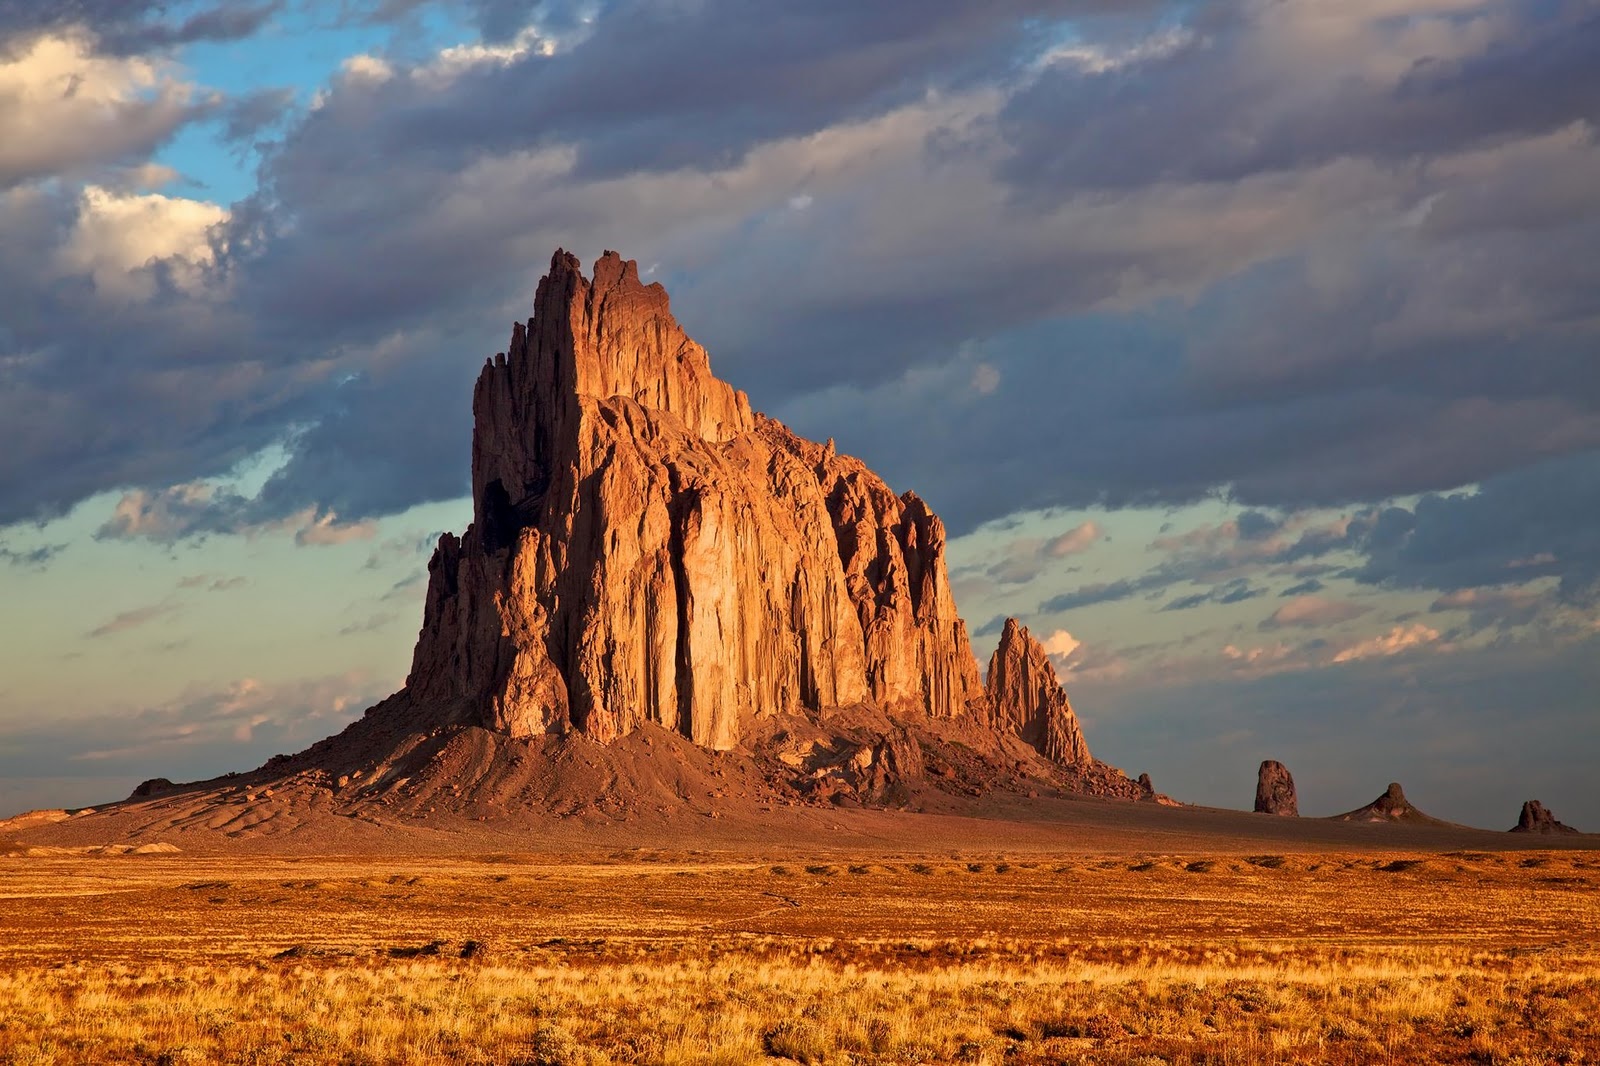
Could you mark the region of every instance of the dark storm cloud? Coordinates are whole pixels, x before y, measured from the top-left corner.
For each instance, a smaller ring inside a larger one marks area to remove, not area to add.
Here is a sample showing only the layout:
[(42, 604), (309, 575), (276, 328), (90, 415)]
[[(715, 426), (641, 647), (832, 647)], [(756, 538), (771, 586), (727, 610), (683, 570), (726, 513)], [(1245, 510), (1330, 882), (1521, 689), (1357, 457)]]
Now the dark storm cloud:
[[(373, 115), (372, 148), (383, 158), (424, 144), (434, 161), (553, 144), (577, 146), (579, 173), (590, 176), (722, 166), (738, 160), (751, 146), (777, 137), (801, 134), (1009, 70), (1021, 49), (1048, 21), (1105, 10), (1104, 0), (934, 0), (917, 4), (863, 4), (850, 0), (822, 0), (804, 5), (754, 6), (738, 0), (709, 0), (683, 5), (627, 0), (606, 6), (577, 44), (548, 56), (533, 50), (506, 64), (484, 64), (443, 86), (422, 87), (400, 78), (372, 88), (369, 96), (350, 101)], [(484, 27), (504, 38), (520, 20), (517, 5), (475, 4)]]
[(93, 34), (102, 49), (116, 54), (129, 55), (193, 42), (234, 40), (254, 35), (282, 6), (281, 0), (253, 4), (227, 3), (196, 9), (196, 4), (155, 0), (0, 0), (0, 55), (17, 43), (42, 33), (81, 27)]
[(1600, 524), (1600, 451), (1552, 459), (1526, 469), (1486, 480), (1475, 493), (1428, 494), (1409, 512), (1411, 529), (1402, 536), (1369, 545), (1367, 561), (1358, 573), (1359, 580), (1397, 588), (1449, 591), (1526, 582), (1542, 577), (1559, 577), (1561, 596), (1570, 603), (1592, 607), (1600, 597), (1600, 540), (1593, 532)]
[(454, 498), (470, 493), (470, 444), (471, 426), (470, 381), (460, 360), (439, 357), (434, 351), (427, 350), (398, 366), (380, 365), (338, 387), (336, 407), (294, 441), (288, 463), (268, 480), (256, 505), (266, 515), (279, 515), (320, 506), (348, 518), (398, 513), (418, 502)]
[(1061, 61), (1009, 101), (999, 120), (1013, 151), (1003, 173), (1020, 188), (1043, 199), (1085, 187), (1120, 188), (1146, 183), (1235, 181), (1256, 173), (1302, 169), (1345, 157), (1412, 160), (1513, 136), (1547, 131), (1600, 114), (1600, 16), (1583, 0), (1530, 0), (1490, 5), (1499, 22), (1494, 40), (1472, 51), (1473, 27), (1446, 10), (1372, 20), (1372, 46), (1379, 51), (1418, 24), (1432, 24), (1439, 45), (1462, 48), (1462, 55), (1418, 55), (1399, 74), (1359, 53), (1319, 55), (1330, 27), (1358, 28), (1363, 20), (1359, 7), (1341, 14), (1300, 0), (1273, 8), (1250, 3), (1204, 9), (1189, 35), (1163, 55), (1102, 69)]
[[(350, 70), (267, 152), (260, 195), (239, 204), (219, 244), (216, 299), (189, 299), (178, 288), (149, 308), (100, 312), (76, 279), (21, 282), (3, 319), (21, 356), (0, 409), (40, 425), (0, 466), (0, 520), (50, 513), (105, 487), (164, 488), (218, 472), (294, 427), (290, 462), (257, 504), (261, 520), (314, 505), (352, 521), (461, 491), (466, 423), (437, 414), (441, 396), (466, 398), (479, 360), (501, 346), (552, 247), (620, 247), (667, 284), (684, 325), (711, 348), (717, 369), (797, 429), (862, 455), (897, 485), (921, 490), (958, 533), (1020, 508), (1183, 503), (1224, 491), (1263, 510), (1244, 524), (1265, 537), (1274, 512), (1448, 489), (1600, 444), (1593, 319), (1600, 292), (1600, 152), (1582, 120), (1592, 23), (1558, 4), (1560, 35), (1506, 3), (1472, 43), (1453, 35), (1443, 59), (1349, 10), (1323, 14), (1354, 30), (1321, 48), (1323, 72), (1383, 60), (1343, 89), (1251, 48), (1312, 9), (1304, 4), (1204, 6), (1180, 32), (1142, 43), (1128, 15), (1098, 45), (1111, 61), (1031, 67), (1054, 20), (1095, 5), (948, 3), (929, 5), (811, 5), (762, 22), (741, 5), (611, 6), (558, 50), (452, 67)], [(1256, 112), (1229, 114), (1238, 82), (1338, 148), (1244, 157), (1235, 183), (1179, 184), (1192, 153), (1162, 122), (1249, 131)], [(1105, 105), (1128, 120), (1112, 143), (1141, 176), (1111, 189), (1068, 166), (1024, 171), (1027, 151), (1072, 153), (1076, 107), (1067, 79), (1125, 86)], [(1394, 165), (1401, 88), (1436, 113), (1459, 111), (1407, 166)], [(478, 4), (492, 37), (576, 11)], [(57, 228), (13, 245), (17, 264), (45, 260), (71, 222), (70, 204), (55, 204)], [(1514, 74), (1542, 99), (1479, 116), (1476, 100)], [(96, 440), (70, 441), (49, 411), (98, 413)], [(108, 352), (103, 383), (71, 374), (65, 351)], [(1041, 174), (1053, 198), (1047, 207), (1014, 194)], [(379, 351), (390, 336), (407, 337), (405, 354), (384, 364)], [(1337, 548), (1307, 541), (1305, 559)]]
[(1282, 520), (1257, 511), (1246, 511), (1239, 514), (1235, 520), (1239, 537), (1246, 540), (1259, 540), (1270, 536), (1282, 528)]

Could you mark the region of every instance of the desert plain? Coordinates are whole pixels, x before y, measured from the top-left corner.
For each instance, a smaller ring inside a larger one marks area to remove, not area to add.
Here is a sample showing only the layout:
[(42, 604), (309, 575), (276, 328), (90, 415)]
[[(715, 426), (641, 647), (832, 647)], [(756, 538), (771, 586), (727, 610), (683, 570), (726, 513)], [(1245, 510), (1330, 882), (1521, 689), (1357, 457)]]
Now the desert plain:
[(1358, 825), (1084, 799), (1010, 797), (986, 816), (886, 811), (777, 810), (758, 820), (711, 820), (693, 835), (677, 820), (560, 819), (531, 834), (397, 833), (388, 852), (371, 837), (360, 854), (320, 854), (290, 845), (134, 854), (12, 845), (0, 864), (0, 1061), (5, 1063), (805, 1063), (1230, 1064), (1277, 1063), (1583, 1063), (1600, 1061), (1600, 856), (1589, 837), (1539, 839), (1477, 830)]

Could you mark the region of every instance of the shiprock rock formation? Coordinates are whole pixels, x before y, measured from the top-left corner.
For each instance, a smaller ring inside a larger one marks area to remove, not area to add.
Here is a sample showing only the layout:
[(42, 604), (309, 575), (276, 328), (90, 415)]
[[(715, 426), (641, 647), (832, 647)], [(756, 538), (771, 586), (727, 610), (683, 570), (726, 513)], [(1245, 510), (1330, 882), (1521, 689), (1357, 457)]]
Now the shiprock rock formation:
[(1289, 817), (1298, 817), (1297, 794), (1292, 776), (1287, 768), (1280, 762), (1269, 759), (1263, 761), (1259, 768), (1254, 807), (1254, 812)]
[(443, 535), (432, 558), (422, 624), (406, 686), (338, 735), (251, 772), (190, 785), (148, 781), (128, 803), (168, 813), (168, 827), (198, 824), (231, 832), (275, 832), (327, 813), (348, 818), (501, 821), (539, 812), (614, 818), (755, 812), (782, 804), (938, 804), (1001, 790), (1021, 794), (1050, 788), (1127, 799), (1164, 799), (1093, 757), (1045, 650), (1016, 622), (1007, 623), (984, 685), (946, 573), (944, 524), (914, 492), (896, 494), (860, 461), (795, 435), (712, 374), (706, 353), (674, 321), (663, 286), (642, 284), (635, 264), (607, 251), (586, 279), (576, 258), (558, 250), (537, 290), (533, 318), (514, 327), (507, 350), (485, 364), (473, 392), (472, 523), (462, 535)]
[(1517, 825), (1512, 828), (1510, 832), (1552, 834), (1576, 834), (1580, 831), (1555, 819), (1552, 813), (1538, 800), (1527, 800), (1522, 806)]
[(1385, 792), (1370, 803), (1353, 811), (1335, 816), (1336, 820), (1365, 822), (1369, 823), (1448, 826), (1454, 824), (1427, 815), (1411, 804), (1405, 795), (1402, 786), (1396, 782), (1391, 782)]
[(587, 281), (573, 256), (558, 252), (538, 289), (534, 319), (514, 329), (508, 351), (485, 365), (474, 393), (473, 524), (462, 537), (444, 536), (431, 562), (426, 612), (406, 691), (448, 720), (518, 737), (573, 731), (607, 742), (652, 722), (713, 750), (731, 750), (752, 737), (752, 718), (868, 703), (886, 712), (947, 719), (984, 714), (984, 689), (946, 576), (944, 525), (914, 493), (895, 494), (861, 462), (800, 438), (751, 409), (746, 397), (712, 375), (706, 354), (674, 321), (662, 286), (641, 284), (634, 263), (607, 252)]

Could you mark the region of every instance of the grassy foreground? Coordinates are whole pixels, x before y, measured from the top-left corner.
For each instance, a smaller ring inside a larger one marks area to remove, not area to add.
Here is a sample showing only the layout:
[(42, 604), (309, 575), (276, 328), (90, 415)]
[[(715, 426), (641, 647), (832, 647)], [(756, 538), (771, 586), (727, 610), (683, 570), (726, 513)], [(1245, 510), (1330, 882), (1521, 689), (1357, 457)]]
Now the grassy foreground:
[(0, 879), (0, 1063), (836, 1063), (1600, 1063), (1600, 858), (1590, 855), (1458, 855), (1253, 857), (751, 864), (630, 855), (606, 864), (444, 860), (383, 866), (367, 860), (7, 860)]

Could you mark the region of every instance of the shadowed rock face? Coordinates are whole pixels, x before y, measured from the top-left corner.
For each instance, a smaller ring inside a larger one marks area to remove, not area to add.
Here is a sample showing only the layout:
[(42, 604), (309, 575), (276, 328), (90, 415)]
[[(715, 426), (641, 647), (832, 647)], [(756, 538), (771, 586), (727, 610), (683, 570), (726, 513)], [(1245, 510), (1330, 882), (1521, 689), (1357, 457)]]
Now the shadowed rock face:
[(1556, 820), (1551, 812), (1535, 799), (1524, 802), (1517, 824), (1510, 832), (1554, 834), (1577, 834), (1579, 830)]
[(1275, 760), (1264, 760), (1259, 767), (1254, 812), (1294, 818), (1298, 816), (1297, 796), (1292, 776), (1285, 766)]
[(949, 589), (943, 524), (914, 493), (896, 495), (859, 461), (799, 437), (750, 409), (746, 397), (712, 375), (706, 353), (675, 323), (662, 286), (641, 284), (635, 264), (607, 251), (586, 280), (575, 257), (558, 251), (539, 286), (533, 320), (514, 327), (508, 350), (485, 365), (474, 393), (473, 524), (461, 538), (445, 535), (431, 561), (425, 616), (406, 689), (412, 701), (446, 709), (445, 719), (522, 737), (575, 730), (607, 742), (652, 721), (715, 750), (735, 747), (754, 717), (868, 703), (890, 712), (948, 718), (989, 713), (968, 638)]
[(1077, 718), (1043, 646), (1014, 619), (1008, 619), (989, 665), (986, 684), (987, 692), (997, 725), (1012, 732), (1048, 758), (1062, 765), (1087, 766), (1093, 762)]

